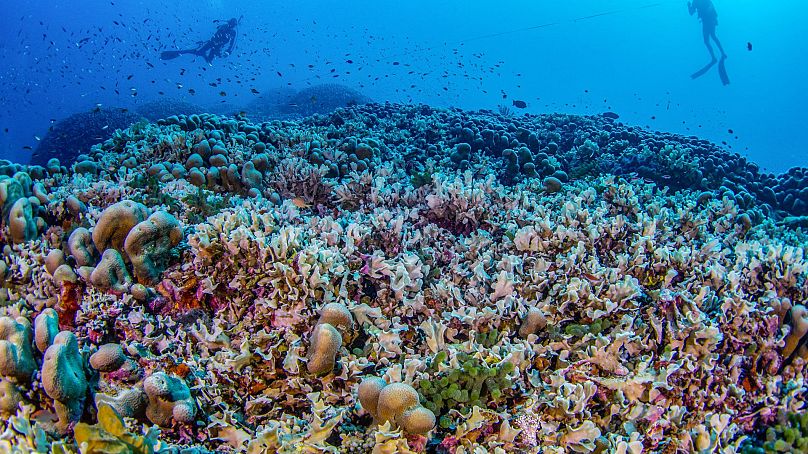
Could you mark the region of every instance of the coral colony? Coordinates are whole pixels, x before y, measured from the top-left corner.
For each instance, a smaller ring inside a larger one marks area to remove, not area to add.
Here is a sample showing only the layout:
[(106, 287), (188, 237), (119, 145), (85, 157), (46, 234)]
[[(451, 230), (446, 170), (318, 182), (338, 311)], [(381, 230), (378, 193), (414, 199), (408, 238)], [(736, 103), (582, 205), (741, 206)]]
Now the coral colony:
[(621, 124), (615, 116), (514, 115), (368, 103), (296, 120), (253, 123), (244, 116), (177, 115), (119, 130), (71, 163), (51, 159), (45, 166), (4, 163), (0, 168), (3, 255), (0, 264), (0, 453), (321, 452), (372, 453), (742, 453), (808, 451), (805, 375), (808, 351), (807, 171), (797, 168), (784, 175), (764, 174), (755, 164), (699, 139), (651, 132)]

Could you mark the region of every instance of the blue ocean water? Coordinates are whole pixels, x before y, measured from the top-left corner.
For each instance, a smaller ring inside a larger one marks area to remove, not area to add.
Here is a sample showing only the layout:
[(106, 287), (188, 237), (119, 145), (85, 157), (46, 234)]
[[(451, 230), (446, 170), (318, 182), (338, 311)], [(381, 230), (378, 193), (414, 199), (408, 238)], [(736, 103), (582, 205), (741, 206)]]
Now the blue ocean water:
[[(514, 1), (440, 1), (176, 2), (116, 0), (5, 2), (0, 39), (0, 156), (25, 163), (53, 122), (100, 105), (130, 110), (157, 99), (179, 100), (211, 108), (223, 105), (232, 110), (241, 109), (257, 97), (280, 88), (302, 89), (312, 84), (336, 82), (355, 89), (374, 100), (493, 110), (519, 99), (528, 105), (521, 113), (562, 112), (589, 114), (612, 110), (626, 123), (709, 139), (751, 158), (767, 171), (779, 172), (807, 163), (803, 135), (808, 98), (802, 82), (808, 78), (808, 55), (803, 18), (808, 6), (796, 0), (768, 1), (715, 0), (719, 23), (717, 33), (728, 54), (726, 65), (731, 84), (722, 86), (716, 68), (694, 81), (689, 75), (709, 61), (697, 17), (688, 15), (687, 2), (642, 0)], [(220, 20), (243, 16), (234, 55), (209, 63), (193, 55), (161, 62), (160, 51), (191, 46), (210, 37)]]

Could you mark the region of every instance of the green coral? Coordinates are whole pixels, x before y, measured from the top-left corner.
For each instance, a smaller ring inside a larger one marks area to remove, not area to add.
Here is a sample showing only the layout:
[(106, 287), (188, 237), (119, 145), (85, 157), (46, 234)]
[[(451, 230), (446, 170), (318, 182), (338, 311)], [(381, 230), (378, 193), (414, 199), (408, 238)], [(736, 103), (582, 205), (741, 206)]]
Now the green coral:
[(101, 405), (98, 410), (98, 425), (89, 425), (85, 423), (78, 423), (75, 428), (75, 439), (83, 454), (153, 454), (158, 443), (158, 430), (150, 429), (142, 436), (127, 432), (123, 419), (110, 405)]
[(149, 207), (160, 206), (165, 206), (169, 207), (169, 211), (175, 212), (180, 210), (179, 202), (168, 192), (161, 189), (160, 181), (157, 176), (138, 174), (133, 180), (128, 183), (128, 186), (140, 190), (140, 199), (135, 201), (139, 202)]
[(780, 423), (766, 429), (764, 439), (754, 438), (748, 439), (741, 449), (741, 454), (757, 454), (790, 452), (808, 452), (808, 412), (790, 413), (785, 416)]
[(428, 169), (421, 172), (417, 171), (413, 171), (410, 176), (410, 180), (413, 187), (416, 189), (427, 185), (431, 185), (433, 180), (433, 172)]
[(198, 187), (196, 191), (189, 193), (181, 199), (188, 208), (186, 212), (189, 224), (198, 224), (205, 221), (208, 217), (216, 215), (226, 208), (230, 206), (231, 195), (228, 193), (220, 195), (211, 193), (202, 187)]
[[(606, 330), (612, 327), (612, 322), (607, 319), (597, 319), (591, 323), (585, 324), (577, 324), (575, 323), (564, 326), (564, 334), (575, 337), (583, 337), (587, 334), (597, 335)], [(550, 330), (551, 334), (558, 336), (557, 335), (556, 331)]]
[(466, 353), (459, 353), (457, 359), (461, 366), (460, 368), (439, 371), (441, 365), (447, 362), (448, 356), (446, 352), (442, 351), (437, 353), (431, 362), (428, 371), (431, 377), (427, 380), (422, 380), (418, 383), (420, 392), (423, 397), (423, 406), (440, 416), (439, 423), (442, 428), (449, 428), (452, 424), (451, 419), (445, 413), (450, 409), (456, 409), (462, 413), (466, 413), (475, 406), (486, 407), (493, 403), (498, 405), (506, 399), (506, 392), (512, 388), (513, 382), (507, 377), (514, 369), (514, 364), (507, 362), (497, 365), (491, 365)]
[(499, 329), (493, 328), (488, 331), (483, 333), (478, 332), (476, 335), (476, 339), (479, 344), (486, 348), (490, 348), (494, 346), (497, 342), (499, 337)]

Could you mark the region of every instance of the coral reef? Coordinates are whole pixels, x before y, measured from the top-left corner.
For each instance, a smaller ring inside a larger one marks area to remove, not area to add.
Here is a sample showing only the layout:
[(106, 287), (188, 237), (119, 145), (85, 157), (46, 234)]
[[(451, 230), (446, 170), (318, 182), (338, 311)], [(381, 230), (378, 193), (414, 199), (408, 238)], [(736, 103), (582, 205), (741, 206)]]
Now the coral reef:
[(77, 161), (80, 154), (90, 152), (92, 146), (111, 137), (116, 130), (125, 129), (140, 120), (140, 115), (130, 112), (126, 108), (112, 107), (97, 107), (90, 111), (73, 114), (53, 124), (39, 143), (31, 158), (30, 164), (35, 165), (45, 166), (50, 159), (56, 158), (64, 165), (69, 165)]
[(805, 199), (807, 171), (797, 168), (783, 175), (766, 175), (745, 159), (699, 139), (640, 130), (606, 116), (514, 115), (367, 103), (295, 121), (250, 122), (244, 115), (174, 114), (117, 131), (66, 166), (52, 160), (41, 166), (0, 163), (0, 204), (3, 216), (0, 243), (0, 449), (16, 452), (438, 452), (445, 453), (750, 452), (802, 448), (802, 415), (806, 399), (808, 266)]

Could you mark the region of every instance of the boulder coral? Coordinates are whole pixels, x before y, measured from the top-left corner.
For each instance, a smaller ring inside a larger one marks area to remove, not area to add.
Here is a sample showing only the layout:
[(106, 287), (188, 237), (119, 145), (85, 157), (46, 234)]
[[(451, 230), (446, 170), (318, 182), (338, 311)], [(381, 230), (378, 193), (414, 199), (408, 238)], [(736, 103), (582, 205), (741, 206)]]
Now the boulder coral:
[(320, 317), (312, 332), (310, 339), (310, 352), (307, 364), (307, 370), (311, 373), (318, 375), (330, 373), (336, 364), (336, 356), (343, 343), (343, 332), (348, 335), (353, 326), (353, 318), (351, 313), (345, 305), (340, 303), (328, 303), (322, 307)]
[(546, 316), (541, 309), (532, 306), (528, 311), (523, 320), (518, 332), (519, 336), (526, 339), (528, 335), (537, 333), (540, 330), (545, 328), (547, 324), (547, 320)]
[(0, 376), (21, 382), (29, 381), (36, 367), (32, 346), (32, 328), (29, 320), (23, 317), (13, 318), (6, 316), (0, 318)]
[(120, 344), (114, 343), (101, 345), (98, 350), (90, 356), (89, 363), (92, 368), (100, 372), (111, 372), (120, 368), (126, 362), (127, 358)]
[(0, 207), (2, 207), (2, 215), (3, 219), (7, 219), (13, 205), (20, 199), (25, 196), (23, 186), (15, 179), (4, 175), (0, 175)]
[(134, 226), (127, 236), (124, 245), (125, 250), (132, 264), (134, 275), (138, 282), (142, 284), (154, 284), (164, 270), (170, 249), (179, 244), (183, 236), (182, 228), (174, 216), (164, 211), (157, 211), (146, 220)]
[(85, 399), (88, 391), (88, 383), (84, 367), (84, 358), (79, 350), (78, 341), (74, 333), (67, 331), (62, 331), (54, 339), (53, 343), (45, 352), (41, 371), (43, 387), (48, 396), (54, 399), (54, 405), (59, 421), (57, 427), (62, 431), (66, 431), (70, 424), (79, 420), (83, 411)]
[(139, 418), (144, 416), (149, 403), (149, 398), (140, 384), (133, 387), (121, 390), (117, 395), (112, 395), (101, 393), (95, 394), (95, 404), (98, 409), (105, 404), (110, 406), (123, 417)]
[(31, 324), (24, 316), (16, 319), (3, 315), (0, 319), (0, 416), (7, 417), (15, 413), (19, 405), (24, 399), (19, 385), (30, 382), (36, 367), (31, 341)]
[(436, 421), (434, 413), (420, 405), (419, 395), (413, 387), (404, 383), (387, 384), (384, 380), (378, 377), (372, 376), (364, 379), (359, 386), (358, 394), (361, 406), (372, 415), (377, 423), (381, 424), (388, 422), (400, 427), (406, 432), (412, 434), (425, 434), (434, 428)]
[(28, 198), (20, 198), (15, 202), (10, 211), (8, 221), (10, 237), (14, 243), (21, 243), (32, 240), (37, 234), (37, 224), (33, 216), (32, 206)]
[(24, 400), (23, 395), (17, 385), (6, 379), (0, 379), (0, 417), (8, 418), (16, 413), (20, 405)]
[(129, 200), (124, 200), (106, 208), (102, 213), (92, 231), (92, 239), (94, 244), (98, 251), (104, 251), (109, 248), (115, 249), (122, 253), (124, 252), (124, 244), (127, 237), (131, 230), (139, 223), (145, 220), (149, 215), (149, 210), (145, 205)]
[(196, 414), (196, 404), (185, 381), (178, 377), (161, 372), (157, 372), (144, 379), (143, 388), (148, 398), (148, 405), (146, 409), (146, 417), (153, 423), (161, 427), (169, 427), (174, 422), (185, 424), (192, 422)]
[(336, 363), (336, 356), (342, 345), (342, 337), (339, 331), (333, 326), (327, 323), (318, 324), (312, 331), (310, 352), (307, 364), (307, 369), (310, 373), (318, 375), (326, 374), (332, 371)]
[(45, 353), (49, 347), (53, 344), (54, 340), (59, 333), (59, 324), (58, 313), (52, 308), (46, 308), (35, 318), (34, 325), (34, 335), (36, 348), (42, 353)]
[(798, 355), (803, 358), (808, 359), (808, 348), (805, 344), (805, 337), (808, 332), (808, 309), (802, 305), (796, 305), (790, 309), (791, 324), (789, 333), (785, 339), (785, 344), (782, 351), (783, 358), (789, 358), (795, 355)]
[(96, 250), (92, 240), (92, 236), (89, 230), (83, 227), (78, 227), (69, 235), (67, 242), (68, 254), (74, 258), (78, 266), (92, 266), (95, 262)]
[(126, 268), (126, 265), (122, 256), (116, 249), (106, 249), (102, 255), (101, 260), (92, 272), (90, 276), (90, 281), (94, 287), (100, 290), (109, 290), (118, 294), (126, 292), (132, 284), (132, 279)]

